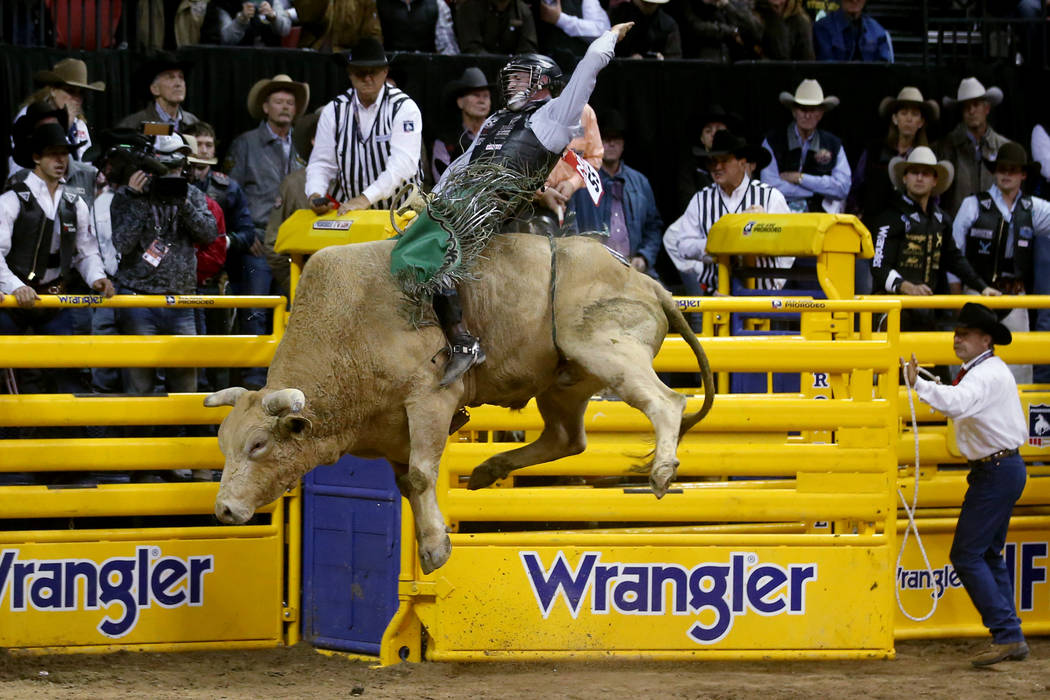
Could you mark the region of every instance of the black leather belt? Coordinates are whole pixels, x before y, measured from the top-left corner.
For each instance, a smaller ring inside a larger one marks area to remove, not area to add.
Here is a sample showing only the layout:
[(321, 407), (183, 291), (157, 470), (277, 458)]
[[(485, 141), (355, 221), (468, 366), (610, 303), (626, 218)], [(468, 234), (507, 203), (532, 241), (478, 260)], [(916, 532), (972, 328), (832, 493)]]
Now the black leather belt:
[(984, 466), (994, 461), (1008, 457), (1019, 455), (1019, 451), (1017, 448), (1001, 450), (990, 455), (976, 460), (969, 460), (968, 464), (971, 468), (977, 466)]

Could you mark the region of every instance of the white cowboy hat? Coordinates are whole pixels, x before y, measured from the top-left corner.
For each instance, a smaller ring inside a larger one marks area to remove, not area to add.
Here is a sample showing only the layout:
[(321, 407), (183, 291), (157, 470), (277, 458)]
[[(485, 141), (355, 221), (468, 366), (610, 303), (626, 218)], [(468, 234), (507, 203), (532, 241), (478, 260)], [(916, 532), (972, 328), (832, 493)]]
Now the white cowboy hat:
[(215, 158), (207, 159), (199, 157), (199, 148), (197, 140), (195, 136), (188, 134), (180, 134), (190, 150), (187, 160), (190, 164), (215, 165), (219, 162)]
[(895, 188), (903, 191), (903, 176), (909, 166), (919, 165), (929, 167), (935, 170), (937, 174), (937, 182), (931, 194), (935, 196), (942, 194), (950, 187), (954, 178), (954, 168), (951, 162), (944, 160), (938, 161), (933, 151), (925, 146), (917, 146), (906, 158), (898, 156), (891, 159), (888, 168), (888, 172), (891, 182)]
[(826, 111), (837, 107), (840, 103), (839, 97), (831, 96), (825, 97), (821, 85), (815, 79), (805, 79), (798, 86), (794, 95), (787, 92), (781, 92), (779, 98), (780, 102), (790, 109), (796, 107), (821, 107)]
[(906, 86), (901, 89), (896, 97), (885, 97), (880, 103), (878, 110), (880, 117), (884, 119), (895, 113), (903, 107), (914, 107), (920, 110), (927, 121), (935, 121), (939, 119), (940, 113), (940, 107), (934, 99), (925, 100), (920, 90), (915, 87)]
[(302, 115), (308, 106), (310, 91), (308, 84), (294, 81), (289, 75), (279, 74), (270, 79), (263, 79), (256, 82), (250, 90), (247, 99), (248, 111), (253, 118), (259, 120), (263, 119), (262, 103), (275, 91), (286, 91), (291, 93), (295, 96), (296, 104), (296, 115)]
[(946, 96), (942, 99), (945, 107), (951, 107), (959, 103), (977, 99), (985, 99), (993, 107), (999, 105), (1003, 99), (1003, 93), (1001, 89), (994, 86), (986, 89), (982, 83), (974, 77), (968, 77), (961, 81), (955, 99)]

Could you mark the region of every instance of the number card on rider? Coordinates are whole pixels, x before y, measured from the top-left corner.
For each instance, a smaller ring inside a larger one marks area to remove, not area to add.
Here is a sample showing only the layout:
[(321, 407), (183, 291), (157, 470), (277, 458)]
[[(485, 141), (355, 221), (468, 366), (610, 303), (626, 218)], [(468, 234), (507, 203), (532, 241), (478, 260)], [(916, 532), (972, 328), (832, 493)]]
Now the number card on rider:
[(600, 176), (598, 172), (589, 162), (577, 156), (575, 152), (571, 150), (567, 150), (562, 158), (579, 173), (584, 181), (588, 192), (595, 206), (598, 206), (603, 194), (603, 188)]

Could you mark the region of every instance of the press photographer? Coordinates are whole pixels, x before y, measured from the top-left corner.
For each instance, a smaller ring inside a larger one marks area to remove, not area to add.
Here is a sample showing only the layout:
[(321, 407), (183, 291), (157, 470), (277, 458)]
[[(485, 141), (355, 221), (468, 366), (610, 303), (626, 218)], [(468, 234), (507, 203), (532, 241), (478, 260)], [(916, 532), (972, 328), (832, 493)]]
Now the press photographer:
[[(113, 243), (121, 257), (116, 276), (120, 294), (152, 294), (156, 295), (193, 294), (196, 289), (196, 244), (209, 245), (217, 235), (216, 221), (208, 209), (204, 194), (196, 188), (189, 187), (185, 174), (190, 147), (178, 133), (157, 137), (146, 162), (128, 176), (127, 183), (116, 190), (111, 206)], [(120, 309), (117, 320), (122, 333), (134, 335), (197, 335), (193, 309), (159, 308)], [(167, 368), (164, 373), (167, 390), (171, 392), (192, 392), (196, 390), (196, 370), (192, 368)], [(136, 394), (150, 394), (157, 389), (156, 370), (135, 368), (129, 370), (127, 391)]]

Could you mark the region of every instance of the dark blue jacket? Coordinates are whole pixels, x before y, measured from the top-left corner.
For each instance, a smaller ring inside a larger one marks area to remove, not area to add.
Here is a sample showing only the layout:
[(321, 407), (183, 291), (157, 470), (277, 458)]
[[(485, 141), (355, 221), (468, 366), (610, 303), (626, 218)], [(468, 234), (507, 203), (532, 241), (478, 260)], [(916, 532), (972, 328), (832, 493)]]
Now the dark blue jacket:
[(222, 209), (226, 225), (226, 232), (229, 238), (229, 254), (241, 254), (249, 250), (255, 239), (255, 229), (245, 193), (237, 182), (221, 172), (210, 170), (205, 180), (192, 182), (196, 187), (217, 201)]
[[(649, 269), (653, 268), (662, 243), (663, 224), (655, 203), (655, 198), (649, 181), (643, 174), (622, 163), (616, 178), (624, 181), (624, 212), (627, 225), (632, 256), (640, 255), (647, 261)], [(576, 212), (576, 224), (578, 232), (597, 231), (608, 232), (611, 215), (611, 196), (608, 191), (612, 178), (602, 167), (599, 171), (605, 191), (598, 206), (595, 207), (585, 187), (576, 191), (570, 201), (570, 209)]]
[(839, 10), (826, 16), (815, 23), (813, 31), (816, 59), (822, 61), (847, 61), (884, 62), (893, 63), (894, 59), (892, 44), (888, 33), (876, 20), (865, 14), (861, 16), (859, 47), (857, 39), (857, 25), (852, 22), (843, 11)]

